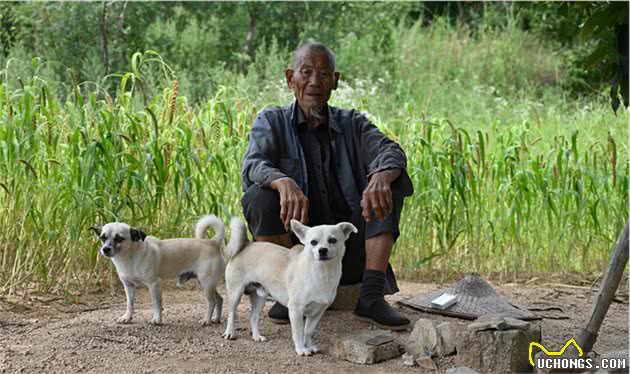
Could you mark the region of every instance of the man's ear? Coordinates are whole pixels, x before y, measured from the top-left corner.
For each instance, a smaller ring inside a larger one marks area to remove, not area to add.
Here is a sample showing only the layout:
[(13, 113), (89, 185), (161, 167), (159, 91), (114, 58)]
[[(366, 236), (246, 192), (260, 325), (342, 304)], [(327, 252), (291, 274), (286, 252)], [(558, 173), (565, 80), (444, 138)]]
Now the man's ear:
[(298, 221), (294, 219), (292, 219), (290, 223), (291, 223), (291, 229), (302, 243), (305, 244), (306, 236), (306, 231), (311, 227), (302, 224)]
[(344, 233), (346, 241), (348, 239), (351, 233), (358, 233), (358, 229), (351, 223), (347, 222), (342, 222), (337, 224), (337, 227)]
[(292, 69), (286, 69), (285, 72), (285, 79), (286, 77), (287, 86), (291, 89), (293, 89), (293, 79), (294, 70)]
[(339, 72), (335, 72), (334, 75), (334, 83), (333, 90), (336, 90), (338, 87), (338, 82), (340, 78), (340, 74)]
[(146, 234), (141, 230), (133, 228), (131, 228), (130, 231), (130, 236), (133, 241), (144, 241), (145, 237), (146, 239)]
[(96, 225), (92, 225), (89, 229), (93, 231), (96, 235), (98, 237), (100, 237), (102, 230), (102, 225), (98, 224), (94, 224)]

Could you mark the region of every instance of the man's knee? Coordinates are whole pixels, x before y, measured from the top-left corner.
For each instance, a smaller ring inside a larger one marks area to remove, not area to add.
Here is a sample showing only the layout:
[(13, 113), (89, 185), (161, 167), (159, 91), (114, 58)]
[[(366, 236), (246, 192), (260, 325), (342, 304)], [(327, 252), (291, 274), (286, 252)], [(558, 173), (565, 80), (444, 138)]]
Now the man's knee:
[(393, 208), (389, 215), (382, 220), (377, 220), (373, 215), (371, 221), (366, 223), (365, 234), (365, 240), (371, 238), (383, 233), (392, 233), (395, 241), (398, 237), (400, 235), (399, 224), (404, 201), (404, 196), (396, 190), (392, 190)]
[(271, 209), (279, 212), (280, 206), (279, 196), (278, 192), (270, 188), (264, 188), (257, 186), (259, 185), (252, 184), (246, 191), (241, 201), (244, 211), (251, 210), (252, 212), (263, 211), (267, 212)]
[(280, 220), (280, 201), (278, 192), (269, 188), (263, 188), (253, 184), (246, 190), (241, 202), (245, 218), (252, 233), (259, 236), (274, 235), (284, 234), (286, 232)]

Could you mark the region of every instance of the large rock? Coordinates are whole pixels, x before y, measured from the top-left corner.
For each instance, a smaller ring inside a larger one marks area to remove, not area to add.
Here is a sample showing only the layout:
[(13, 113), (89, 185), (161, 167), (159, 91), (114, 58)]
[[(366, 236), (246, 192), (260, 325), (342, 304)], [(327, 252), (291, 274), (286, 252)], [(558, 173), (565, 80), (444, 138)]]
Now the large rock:
[(406, 352), (415, 357), (426, 355), (430, 357), (442, 357), (455, 353), (456, 349), (457, 333), (466, 330), (466, 324), (458, 322), (446, 322), (427, 319), (420, 319), (415, 323), (414, 328), (407, 341), (405, 347)]
[(409, 336), (405, 346), (406, 353), (416, 357), (422, 355), (433, 356), (436, 352), (438, 343), (437, 330), (438, 321), (429, 319), (419, 319), (414, 325), (412, 332)]
[(457, 341), (457, 334), (460, 332), (466, 331), (466, 323), (460, 322), (442, 322), (437, 327), (438, 334), (441, 338), (442, 346), (441, 344), (440, 354), (443, 356), (450, 355), (456, 353)]
[(336, 338), (330, 352), (332, 356), (352, 362), (362, 364), (373, 364), (401, 356), (404, 351), (403, 345), (396, 341), (390, 331), (382, 330), (373, 330), (347, 335)]
[(533, 369), (529, 362), (528, 352), (530, 341), (540, 342), (540, 326), (531, 324), (530, 329), (526, 331), (516, 329), (504, 331), (485, 330), (481, 331), (464, 331), (457, 334), (458, 343), (457, 348), (456, 365), (474, 368), (483, 373), (491, 372), (495, 373), (514, 372), (531, 372)]
[(528, 372), (534, 370), (529, 361), (529, 345), (532, 341), (541, 342), (541, 336), (540, 325), (536, 323), (531, 323), (500, 315), (492, 314), (482, 316), (468, 325), (466, 331), (458, 333), (457, 337), (458, 341), (456, 362), (463, 366), (469, 366), (484, 372)]

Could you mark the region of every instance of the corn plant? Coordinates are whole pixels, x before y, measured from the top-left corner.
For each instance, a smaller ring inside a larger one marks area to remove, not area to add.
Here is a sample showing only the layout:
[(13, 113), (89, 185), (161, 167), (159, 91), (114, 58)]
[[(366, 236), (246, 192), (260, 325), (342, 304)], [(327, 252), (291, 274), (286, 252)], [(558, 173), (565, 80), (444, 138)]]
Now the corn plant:
[[(131, 71), (106, 78), (118, 88), (112, 97), (98, 84), (72, 83), (62, 95), (34, 72), (30, 79), (16, 79), (5, 70), (0, 73), (0, 288), (4, 292), (23, 286), (54, 292), (106, 285), (114, 279), (111, 264), (97, 255), (98, 243), (88, 228), (96, 222), (125, 221), (159, 237), (192, 236), (192, 226), (200, 215), (214, 213), (227, 221), (230, 216), (240, 214), (240, 163), (247, 144), (249, 127), (257, 114), (256, 102), (243, 94), (243, 87), (220, 86), (209, 99), (197, 106), (190, 105), (186, 97), (180, 95), (178, 77), (154, 51), (132, 55)], [(546, 130), (543, 117), (533, 123), (501, 123), (460, 126), (443, 117), (427, 118), (409, 102), (402, 115), (374, 120), (387, 135), (400, 142), (407, 154), (410, 175), (416, 192), (405, 201), (400, 235), (391, 261), (399, 272), (407, 276), (420, 269), (446, 273), (463, 270), (506, 272), (533, 271), (596, 271), (604, 267), (611, 246), (628, 215), (628, 178), (627, 137)], [(148, 95), (144, 72), (150, 68), (161, 72), (161, 87), (156, 95)]]

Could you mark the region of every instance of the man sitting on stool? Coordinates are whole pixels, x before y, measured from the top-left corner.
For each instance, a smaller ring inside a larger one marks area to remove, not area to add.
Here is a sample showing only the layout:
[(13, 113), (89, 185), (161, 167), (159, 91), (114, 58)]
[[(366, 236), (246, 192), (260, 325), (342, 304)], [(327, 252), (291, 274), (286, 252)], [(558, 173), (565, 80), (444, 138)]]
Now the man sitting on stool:
[[(333, 224), (343, 221), (352, 222), (359, 230), (359, 234), (351, 236), (347, 244), (340, 285), (350, 285), (362, 282), (359, 299), (354, 311), (355, 316), (387, 329), (406, 329), (410, 322), (384, 300), (384, 295), (397, 292), (398, 288), (389, 261), (393, 245), (399, 234), (399, 223), (404, 197), (413, 194), (413, 187), (406, 171), (406, 157), (400, 146), (386, 137), (363, 115), (355, 111), (332, 107), (327, 104), (332, 91), (337, 88), (339, 73), (335, 71), (335, 57), (331, 50), (321, 43), (307, 42), (295, 51), (291, 67), (285, 73), (288, 86), (295, 93), (296, 101), (290, 105), (265, 109), (257, 117), (251, 129), (248, 147), (242, 163), (242, 177), (244, 193), (242, 204), (245, 217), (256, 241), (272, 242), (289, 248), (296, 242), (289, 229), (290, 219), (296, 219), (308, 225)], [(288, 310), (277, 302), (268, 313), (271, 319), (288, 321)]]

